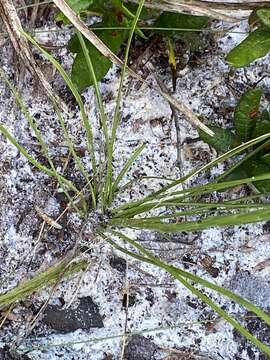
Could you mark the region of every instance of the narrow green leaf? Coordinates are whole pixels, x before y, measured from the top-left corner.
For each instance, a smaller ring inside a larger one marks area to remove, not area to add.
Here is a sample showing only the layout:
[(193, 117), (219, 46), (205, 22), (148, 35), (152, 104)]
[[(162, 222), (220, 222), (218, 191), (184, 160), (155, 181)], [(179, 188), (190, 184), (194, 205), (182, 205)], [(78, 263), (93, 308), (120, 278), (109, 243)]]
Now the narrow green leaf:
[[(134, 201), (120, 206), (112, 211), (116, 214), (122, 211), (133, 209), (154, 199), (168, 196), (167, 192), (178, 185), (183, 183), (187, 180), (200, 173), (214, 167), (216, 165), (223, 162), (228, 159), (236, 155), (241, 153), (252, 146), (256, 145), (270, 137), (270, 133), (269, 133), (257, 138), (249, 141), (240, 145), (233, 149), (221, 155), (204, 166), (198, 169), (193, 170), (189, 173), (181, 178), (171, 182), (170, 184), (165, 186), (161, 189), (153, 193), (141, 200)], [(211, 183), (210, 185), (213, 191), (217, 190), (212, 187), (215, 183)], [(252, 182), (246, 179), (242, 182), (245, 183)], [(240, 185), (242, 183), (234, 184), (232, 186)]]
[(243, 67), (264, 56), (270, 51), (270, 32), (265, 28), (261, 27), (249, 34), (247, 38), (237, 46), (229, 52), (225, 60), (231, 65), (235, 67)]
[(198, 231), (214, 227), (219, 227), (239, 225), (258, 222), (267, 221), (270, 219), (270, 210), (262, 210), (256, 210), (248, 212), (241, 213), (229, 215), (217, 216), (210, 216), (197, 221), (188, 221), (176, 223), (172, 223), (160, 221), (151, 221), (146, 218), (134, 219), (120, 219), (122, 218), (108, 220), (111, 226), (126, 227), (138, 229), (152, 230), (160, 232), (175, 233), (185, 231), (185, 232)]
[(111, 135), (110, 147), (107, 155), (108, 157), (108, 167), (106, 179), (106, 192), (108, 196), (108, 205), (111, 205), (112, 199), (113, 172), (112, 167), (113, 156), (117, 133), (118, 126), (120, 121), (120, 111), (124, 81), (125, 76), (128, 65), (128, 59), (132, 41), (139, 19), (142, 10), (144, 5), (144, 0), (140, 0), (138, 6), (136, 13), (132, 22), (132, 25), (129, 34), (127, 44), (125, 51), (124, 63), (122, 68), (120, 81), (113, 118), (112, 124)]
[(213, 136), (208, 135), (208, 134), (201, 130), (199, 130), (199, 135), (201, 139), (202, 140), (210, 145), (220, 152), (226, 152), (232, 149), (240, 144), (239, 138), (233, 134), (230, 130), (221, 128), (217, 126), (209, 125), (207, 126), (213, 131), (215, 135)]
[(262, 89), (252, 89), (245, 92), (241, 97), (236, 107), (234, 114), (234, 123), (236, 134), (240, 137), (243, 142), (245, 142), (251, 139), (253, 131), (256, 125), (258, 111), (262, 94)]
[(118, 175), (114, 182), (112, 186), (112, 195), (116, 191), (118, 186), (120, 182), (123, 178), (126, 173), (132, 165), (133, 163), (138, 157), (141, 153), (145, 147), (145, 143), (140, 145), (135, 149), (135, 150), (131, 156), (127, 161)]
[[(36, 48), (40, 50), (46, 59), (50, 61), (59, 72), (63, 79), (64, 80), (74, 96), (80, 109), (82, 119), (84, 128), (85, 128), (87, 141), (87, 147), (90, 155), (94, 176), (97, 172), (97, 168), (95, 154), (93, 137), (93, 133), (91, 124), (85, 111), (84, 105), (81, 96), (66, 72), (58, 61), (40, 46), (30, 35), (23, 31), (21, 31), (22, 33)], [(96, 183), (94, 187), (96, 189)], [(94, 178), (94, 183), (96, 180)]]
[(66, 258), (57, 264), (49, 268), (45, 271), (41, 273), (37, 274), (31, 279), (23, 282), (13, 289), (4, 294), (0, 294), (0, 309), (17, 301), (22, 300), (36, 292), (42, 288), (57, 282), (63, 277), (67, 277), (79, 271), (87, 266), (87, 261), (83, 260), (76, 262), (72, 261), (70, 258)]

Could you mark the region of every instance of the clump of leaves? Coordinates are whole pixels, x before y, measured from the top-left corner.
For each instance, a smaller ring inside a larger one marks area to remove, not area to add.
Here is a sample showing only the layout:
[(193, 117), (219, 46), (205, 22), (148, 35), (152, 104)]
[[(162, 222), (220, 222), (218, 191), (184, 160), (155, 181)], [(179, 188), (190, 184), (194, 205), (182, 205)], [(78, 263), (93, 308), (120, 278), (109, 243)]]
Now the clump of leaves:
[[(127, 40), (128, 34), (128, 28), (130, 28), (137, 7), (130, 3), (124, 4), (123, 0), (111, 0), (106, 2), (99, 0), (68, 0), (67, 2), (73, 10), (81, 16), (90, 15), (99, 16), (102, 21), (89, 26), (104, 43), (117, 55), (123, 43)], [(140, 23), (136, 25), (135, 33), (142, 38), (146, 39), (144, 32), (140, 29), (140, 25), (146, 19), (150, 18), (155, 22), (149, 36), (155, 33), (163, 34), (168, 39), (169, 61), (174, 77), (176, 69), (175, 57), (173, 43), (174, 39), (182, 39), (189, 47), (197, 50), (201, 41), (198, 31), (202, 29), (208, 22), (208, 17), (196, 16), (166, 12), (160, 14), (154, 10), (144, 9), (140, 16)], [(66, 47), (73, 53), (76, 54), (72, 69), (72, 81), (80, 91), (94, 84), (94, 80), (90, 75), (85, 76), (88, 70), (87, 64), (79, 41), (77, 35), (74, 35)], [(111, 61), (100, 53), (88, 40), (84, 38), (85, 43), (95, 69), (96, 78), (99, 82), (107, 73), (112, 65)], [(57, 15), (56, 20), (68, 23), (68, 20), (61, 13)]]
[[(261, 89), (256, 88), (247, 91), (243, 94), (236, 107), (234, 114), (234, 128), (232, 131), (215, 126), (208, 126), (214, 131), (215, 136), (211, 137), (200, 130), (200, 138), (212, 146), (219, 152), (223, 153), (239, 145), (243, 142), (248, 141), (262, 135), (270, 132), (270, 114), (266, 109), (261, 112), (259, 110), (262, 93)], [(231, 170), (227, 171), (225, 177), (228, 179), (236, 179), (245, 176), (249, 177), (266, 174), (270, 171), (270, 154), (269, 141), (267, 141), (259, 146), (256, 146), (235, 166)], [(256, 182), (255, 186), (261, 193), (268, 194), (270, 193), (270, 181), (268, 180)]]
[(255, 30), (250, 32), (250, 33), (240, 44), (230, 51), (226, 58), (229, 64), (235, 67), (243, 67), (249, 64), (258, 59), (263, 57), (269, 53), (270, 49), (270, 8), (264, 8), (262, 9), (254, 10), (250, 16), (249, 21), (251, 28), (256, 28)]

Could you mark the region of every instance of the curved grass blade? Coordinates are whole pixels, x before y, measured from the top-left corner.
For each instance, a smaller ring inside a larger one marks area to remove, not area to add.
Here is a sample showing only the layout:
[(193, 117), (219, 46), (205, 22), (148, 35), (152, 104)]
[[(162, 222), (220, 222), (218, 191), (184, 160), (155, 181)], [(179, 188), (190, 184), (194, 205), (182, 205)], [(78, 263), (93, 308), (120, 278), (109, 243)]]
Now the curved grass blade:
[(88, 173), (81, 160), (76, 153), (75, 148), (74, 150), (74, 145), (71, 138), (70, 137), (64, 121), (56, 103), (54, 103), (54, 106), (57, 116), (59, 122), (64, 134), (64, 137), (66, 141), (70, 152), (73, 157), (74, 161), (81, 173), (83, 175), (90, 190), (92, 201), (92, 205), (94, 209), (96, 208), (97, 204), (96, 199), (96, 195), (94, 191), (93, 187), (91, 183), (91, 180)]
[(24, 155), (30, 163), (34, 165), (34, 166), (48, 175), (52, 177), (54, 177), (67, 187), (67, 189), (71, 190), (78, 194), (80, 193), (78, 189), (74, 186), (72, 182), (64, 178), (63, 176), (59, 175), (57, 176), (54, 170), (51, 169), (42, 164), (31, 156), (24, 147), (20, 145), (17, 141), (4, 126), (0, 123), (0, 130), (3, 134), (10, 142), (13, 145), (18, 149), (18, 151)]
[[(160, 196), (168, 196), (167, 191), (181, 184), (202, 172), (208, 170), (219, 163), (223, 162), (228, 159), (242, 152), (248, 148), (257, 144), (269, 138), (270, 136), (270, 132), (255, 139), (253, 139), (243, 144), (242, 144), (220, 156), (199, 169), (194, 170), (189, 173), (181, 178), (176, 180), (165, 186), (161, 189), (147, 196), (140, 200), (134, 201), (120, 206), (113, 211), (116, 213), (126, 209), (130, 209), (138, 206), (147, 202)], [(241, 183), (237, 184), (240, 185)]]
[(208, 216), (200, 220), (194, 221), (187, 221), (183, 222), (173, 223), (164, 222), (160, 220), (153, 220), (146, 218), (133, 219), (129, 218), (124, 219), (118, 218), (109, 220), (109, 225), (113, 226), (149, 230), (153, 230), (159, 232), (164, 232), (169, 233), (198, 231), (208, 229), (214, 227), (234, 226), (239, 225), (252, 223), (266, 221), (270, 219), (270, 210), (266, 209), (263, 209), (251, 211), (246, 211), (243, 213), (239, 213), (227, 215)]
[(138, 157), (144, 149), (146, 144), (141, 144), (136, 148), (131, 156), (127, 161), (120, 172), (115, 180), (112, 185), (112, 197), (113, 195), (117, 189), (120, 182), (123, 178), (133, 163)]
[(60, 262), (56, 265), (52, 266), (47, 270), (41, 273), (37, 274), (31, 279), (25, 281), (13, 289), (9, 291), (5, 294), (0, 295), (0, 309), (17, 301), (22, 300), (44, 287), (54, 283), (62, 277), (67, 277), (77, 272), (86, 267), (87, 263), (84, 259), (78, 262), (72, 261), (72, 258), (66, 258)]
[[(66, 186), (62, 178), (58, 173), (49, 154), (49, 151), (47, 145), (42, 136), (34, 120), (31, 116), (24, 103), (20, 95), (12, 84), (7, 77), (4, 71), (0, 68), (0, 75), (1, 75), (11, 91), (20, 107), (22, 112), (26, 118), (36, 137), (40, 145), (42, 150), (48, 161), (52, 171), (54, 172), (54, 176), (62, 187), (63, 190), (67, 198), (72, 205), (74, 209), (80, 213), (81, 212), (77, 207), (66, 189)], [(85, 212), (87, 207), (85, 199), (81, 196), (82, 203)], [(76, 188), (74, 186), (73, 190)]]
[(133, 206), (128, 207), (128, 205), (123, 205), (113, 211), (113, 218), (121, 218), (132, 217), (154, 209), (166, 206), (180, 206), (187, 198), (200, 196), (209, 194), (218, 191), (222, 191), (226, 189), (235, 187), (240, 185), (247, 184), (256, 183), (257, 181), (268, 180), (270, 179), (270, 172), (265, 174), (242, 179), (233, 180), (219, 183), (214, 182), (209, 184), (195, 187), (192, 187), (168, 194), (163, 194), (159, 197), (158, 195), (151, 203), (151, 198), (148, 203), (147, 199), (143, 202), (138, 202), (138, 205), (134, 203), (130, 204)]
[[(45, 58), (53, 64), (56, 69), (57, 69), (71, 91), (75, 98), (79, 106), (83, 122), (84, 127), (86, 132), (88, 151), (89, 152), (93, 170), (94, 178), (94, 182), (95, 184), (95, 179), (97, 172), (97, 167), (96, 163), (94, 146), (93, 137), (93, 131), (86, 113), (84, 107), (82, 99), (79, 93), (66, 72), (57, 60), (41, 47), (30, 35), (23, 31), (22, 32), (23, 36), (25, 36), (27, 40), (33, 44), (37, 49), (41, 51)], [(96, 188), (96, 185), (93, 187)]]
[(216, 181), (220, 181), (220, 180), (225, 178), (232, 173), (247, 161), (253, 157), (266, 147), (266, 146), (270, 144), (270, 140), (267, 141), (259, 146), (254, 150), (248, 154), (242, 159), (237, 162), (227, 170), (219, 176), (217, 177)]
[(101, 123), (104, 136), (107, 148), (108, 150), (109, 144), (109, 138), (107, 122), (107, 117), (105, 111), (103, 102), (96, 76), (94, 67), (93, 66), (89, 52), (87, 48), (83, 37), (81, 33), (76, 29), (76, 33), (77, 35), (82, 48), (89, 71), (89, 75), (91, 78), (93, 82), (98, 103), (99, 111), (100, 111)]

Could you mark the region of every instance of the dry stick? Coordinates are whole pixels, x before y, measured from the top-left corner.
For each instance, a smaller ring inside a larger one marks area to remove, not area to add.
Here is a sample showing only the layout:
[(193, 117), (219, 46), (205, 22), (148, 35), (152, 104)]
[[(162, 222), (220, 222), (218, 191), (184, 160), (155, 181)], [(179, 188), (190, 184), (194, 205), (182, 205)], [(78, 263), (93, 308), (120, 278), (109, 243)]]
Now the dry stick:
[[(234, 17), (230, 15), (224, 14), (217, 10), (213, 10), (211, 7), (207, 6), (201, 2), (194, 1), (190, 0), (186, 1), (177, 1), (167, 0), (169, 1), (163, 0), (165, 1), (159, 0), (161, 1), (155, 3), (148, 1), (145, 2), (145, 7), (162, 10), (162, 11), (166, 11), (180, 13), (189, 13), (194, 15), (205, 16), (223, 21), (234, 23), (239, 21), (239, 18)], [(138, 0), (132, 0), (133, 3), (138, 3)]]
[[(215, 2), (196, 0), (189, 1), (189, 0), (161, 0), (154, 4), (146, 0), (145, 6), (149, 8), (153, 8), (158, 9), (164, 11), (191, 13), (195, 15), (206, 15), (221, 20), (231, 22), (239, 21), (239, 18), (244, 18), (247, 16), (239, 16), (239, 11), (251, 11), (257, 8), (269, 6), (269, 1), (261, 1), (227, 2)], [(130, 0), (135, 3), (138, 3), (138, 0)], [(224, 15), (224, 11), (229, 14)]]
[(35, 0), (35, 3), (32, 9), (31, 17), (29, 23), (29, 27), (31, 30), (34, 26), (38, 15), (39, 5), (40, 0)]
[[(107, 58), (115, 64), (119, 65), (120, 67), (124, 67), (124, 63), (100, 40), (96, 34), (87, 27), (70, 7), (66, 4), (64, 0), (53, 0), (55, 4), (63, 13), (70, 21), (91, 43)], [(215, 136), (212, 130), (211, 130), (199, 120), (197, 116), (183, 103), (178, 101), (174, 98), (157, 87), (154, 87), (150, 84), (143, 78), (132, 70), (131, 68), (127, 67), (127, 72), (139, 81), (146, 84), (147, 86), (156, 91), (161, 95), (173, 106), (179, 111), (185, 114), (186, 117), (191, 124), (197, 128), (199, 128), (211, 136)]]
[[(270, 4), (269, 0), (267, 1), (251, 1), (247, 0), (230, 2), (215, 2), (204, 0), (192, 0), (192, 4), (195, 4), (199, 6), (205, 6), (209, 8), (215, 9), (230, 10), (252, 10), (259, 7), (266, 7), (270, 5)], [(175, 3), (177, 2), (173, 0), (166, 0), (167, 3)], [(176, 3), (184, 3), (182, 2), (188, 3), (187, 1), (181, 0)], [(191, 3), (191, 1), (188, 2)]]
[(23, 36), (21, 32), (23, 30), (21, 24), (20, 20), (18, 16), (12, 0), (0, 0), (0, 16), (6, 28), (14, 48), (19, 57), (21, 58), (24, 64), (33, 77), (38, 80), (41, 84), (44, 92), (50, 99), (54, 99), (59, 106), (63, 110), (68, 111), (67, 106), (63, 102), (54, 92), (51, 86), (47, 80), (43, 73), (36, 63), (27, 41)]

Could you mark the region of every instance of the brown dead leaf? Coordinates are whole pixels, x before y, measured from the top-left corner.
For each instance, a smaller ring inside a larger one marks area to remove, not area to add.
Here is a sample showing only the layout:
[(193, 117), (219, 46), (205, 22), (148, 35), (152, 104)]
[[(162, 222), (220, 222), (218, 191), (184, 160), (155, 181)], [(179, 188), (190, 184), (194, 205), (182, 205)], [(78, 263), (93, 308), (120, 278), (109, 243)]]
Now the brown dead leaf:
[(44, 221), (49, 225), (54, 228), (60, 230), (62, 229), (62, 226), (59, 224), (45, 213), (42, 209), (37, 206), (35, 206), (35, 209), (37, 213), (42, 219)]
[(260, 262), (256, 265), (254, 266), (253, 270), (256, 271), (261, 271), (270, 266), (270, 258), (265, 260), (261, 262)]

